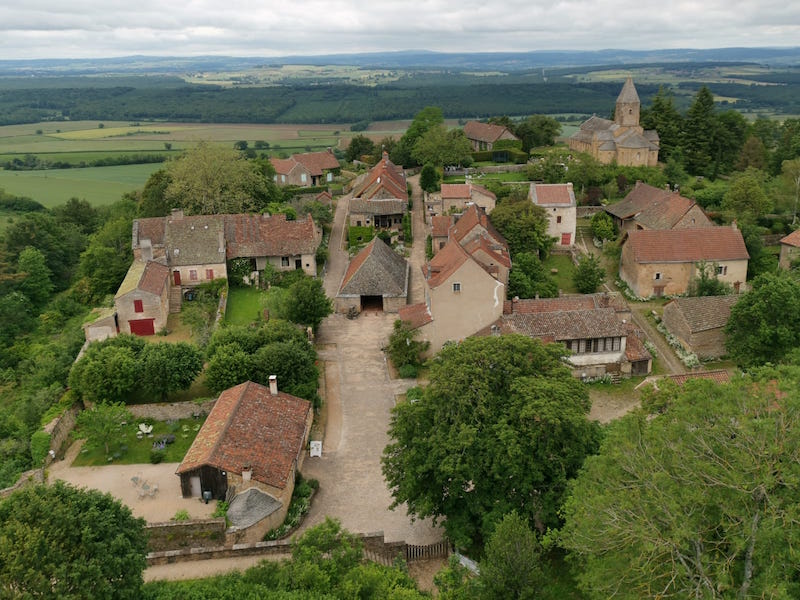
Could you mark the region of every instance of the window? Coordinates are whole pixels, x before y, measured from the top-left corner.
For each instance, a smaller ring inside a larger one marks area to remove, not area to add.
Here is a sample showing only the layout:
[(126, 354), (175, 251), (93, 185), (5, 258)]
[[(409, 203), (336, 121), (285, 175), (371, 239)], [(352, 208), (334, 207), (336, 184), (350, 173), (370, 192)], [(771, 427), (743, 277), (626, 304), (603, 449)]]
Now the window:
[(189, 271), (190, 279), (192, 281), (197, 281), (198, 279), (197, 271), (192, 269), (192, 270)]
[(289, 261), (289, 257), (287, 256), (283, 256), (285, 257), (281, 257), (281, 266), (284, 267), (288, 267), (290, 263)]
[(140, 299), (136, 299), (133, 301), (134, 305), (134, 312), (138, 313), (142, 313), (143, 311), (143, 301)]
[(206, 269), (206, 279), (209, 280), (213, 280), (214, 278), (214, 274), (213, 269)]
[(654, 279), (657, 280), (661, 280), (662, 278), (662, 273), (660, 272), (656, 272), (654, 276)]
[(453, 292), (456, 293), (460, 293), (461, 289), (461, 283), (459, 282), (454, 282), (452, 285)]
[(556, 218), (556, 223), (559, 224), (562, 222), (562, 216), (560, 215), (559, 214)]
[(726, 275), (727, 273), (727, 265), (718, 265), (716, 268), (716, 274), (719, 275)]

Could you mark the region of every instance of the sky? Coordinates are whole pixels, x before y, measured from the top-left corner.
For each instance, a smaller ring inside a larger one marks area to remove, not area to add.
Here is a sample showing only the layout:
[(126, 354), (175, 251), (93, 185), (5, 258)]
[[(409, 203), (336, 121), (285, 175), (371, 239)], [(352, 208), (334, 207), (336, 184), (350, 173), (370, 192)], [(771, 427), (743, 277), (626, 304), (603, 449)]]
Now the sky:
[(628, 49), (637, 50), (800, 45), (800, 3), (789, 0), (547, 0), (314, 0), (170, 0), (25, 0), (21, 1), (0, 0), (0, 59), (61, 58), (98, 58), (134, 55), (175, 56), (218, 55), (264, 57), (388, 51), (417, 49), (447, 52)]

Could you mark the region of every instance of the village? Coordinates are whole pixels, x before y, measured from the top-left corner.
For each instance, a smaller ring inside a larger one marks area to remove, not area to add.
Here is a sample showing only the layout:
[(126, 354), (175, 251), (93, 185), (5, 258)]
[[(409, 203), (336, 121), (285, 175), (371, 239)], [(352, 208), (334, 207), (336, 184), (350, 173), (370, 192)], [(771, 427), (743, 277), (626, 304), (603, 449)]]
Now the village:
[[(266, 558), (290, 555), (290, 540), (331, 517), (361, 537), (371, 560), (390, 565), (398, 553), (427, 585), (456, 549), (438, 520), (414, 517), (403, 503), (396, 505), (381, 459), (390, 438), (394, 407), (410, 401), (408, 391), (427, 385), (426, 360), (469, 339), (516, 335), (562, 346), (563, 362), (577, 381), (591, 386), (589, 420), (608, 423), (639, 406), (639, 389), (666, 379), (680, 387), (693, 378), (722, 383), (730, 380), (725, 328), (739, 296), (749, 290), (747, 246), (736, 221), (718, 225), (695, 200), (682, 196), (680, 190), (635, 181), (620, 202), (579, 206), (574, 183), (514, 182), (515, 195), (546, 222), (546, 254), (562, 257), (574, 266), (592, 260), (604, 274), (590, 292), (521, 297), (512, 293), (517, 257), (491, 216), (502, 202), (481, 181), (481, 167), (449, 169), (464, 174), (464, 183), (443, 183), (434, 191), (422, 190), (420, 170), (394, 164), (386, 151), (335, 195), (323, 188), (341, 176), (343, 165), (330, 150), (271, 159), (276, 184), (311, 188), (309, 200), (331, 208), (333, 220), (327, 231), (309, 214), (288, 218), (286, 214), (189, 214), (177, 207), (165, 216), (136, 218), (130, 235), (134, 260), (113, 298), (113, 305), (98, 309), (84, 325), (86, 354), (95, 343), (127, 335), (170, 341), (168, 322), (193, 302), (201, 286), (243, 275), (230, 272), (231, 260), (245, 265), (243, 283), (267, 289), (270, 273), (300, 272), (319, 280), (333, 312), (301, 335), (317, 352), (320, 403), (286, 392), (283, 376), (271, 372), (267, 382), (239, 381), (201, 405), (191, 401), (132, 405), (133, 420), (125, 424), (141, 439), (153, 438), (144, 422), (195, 420), (194, 439), (180, 462), (72, 467), (84, 441), (68, 441), (80, 408), (69, 411), (50, 427), (51, 450), (45, 461), (46, 479), (109, 492), (147, 522), (150, 542), (145, 579), (187, 579), (246, 568)], [(640, 126), (640, 100), (630, 77), (618, 96), (613, 120), (591, 117), (568, 140), (569, 151), (589, 154), (601, 164), (653, 167), (658, 164), (659, 135)], [(474, 152), (490, 153), (512, 148), (517, 137), (502, 125), (468, 121), (463, 128)], [(315, 486), (305, 517), (280, 539), (264, 542), (265, 536), (286, 522), (297, 482), (312, 480)], [(421, 349), (411, 378), (389, 356), (390, 337), (399, 326)], [(619, 238), (618, 264), (612, 261), (588, 223), (598, 214), (611, 223)], [(780, 238), (780, 265), (787, 269), (800, 251), (798, 231)], [(708, 276), (727, 291), (721, 295), (689, 295), (692, 286)], [(228, 300), (219, 300), (217, 325)]]

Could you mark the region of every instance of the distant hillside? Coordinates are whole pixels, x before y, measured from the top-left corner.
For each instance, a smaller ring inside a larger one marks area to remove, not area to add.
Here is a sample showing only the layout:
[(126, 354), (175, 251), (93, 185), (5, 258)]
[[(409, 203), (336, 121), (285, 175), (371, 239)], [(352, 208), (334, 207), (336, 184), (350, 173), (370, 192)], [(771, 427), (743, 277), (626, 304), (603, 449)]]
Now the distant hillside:
[(95, 59), (64, 59), (0, 60), (0, 76), (71, 75), (150, 73), (175, 74), (190, 71), (235, 71), (254, 68), (263, 65), (346, 65), (359, 67), (412, 69), (417, 68), (478, 69), (510, 72), (529, 69), (617, 64), (621, 65), (664, 62), (753, 62), (768, 65), (788, 65), (800, 63), (800, 47), (786, 48), (724, 48), (700, 50), (696, 49), (668, 49), (641, 51), (607, 49), (595, 51), (551, 51), (479, 53), (442, 53), (418, 50), (396, 52), (276, 57), (239, 57), (217, 56), (176, 57), (136, 56)]

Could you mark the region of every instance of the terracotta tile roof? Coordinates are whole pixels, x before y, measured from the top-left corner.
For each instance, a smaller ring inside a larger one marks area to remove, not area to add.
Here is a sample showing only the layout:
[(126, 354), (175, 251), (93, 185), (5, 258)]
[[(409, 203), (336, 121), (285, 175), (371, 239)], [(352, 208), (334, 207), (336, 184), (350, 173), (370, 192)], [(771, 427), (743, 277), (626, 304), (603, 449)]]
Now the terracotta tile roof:
[(227, 258), (266, 256), (283, 256), (315, 253), (320, 241), (313, 219), (310, 215), (293, 221), (287, 220), (284, 214), (267, 215), (249, 214), (238, 214), (234, 215), (225, 215), (225, 236), (227, 240)]
[(389, 159), (388, 154), (384, 152), (383, 158), (366, 174), (360, 177), (354, 186), (352, 197), (370, 200), (383, 199), (397, 199), (407, 202), (408, 198), (406, 179), (402, 167), (395, 166)]
[(710, 371), (704, 371), (672, 375), (667, 377), (680, 386), (684, 385), (688, 381), (694, 379), (707, 379), (719, 384), (728, 383), (730, 380), (730, 376), (728, 372), (724, 370), (714, 370)]
[[(468, 121), (463, 128), (465, 136), (469, 139), (483, 142), (492, 143), (496, 141), (506, 132), (511, 133), (505, 126), (478, 122), (476, 121)], [(518, 139), (515, 135), (512, 139)]]
[(222, 392), (205, 422), (177, 470), (177, 474), (189, 472), (205, 465), (239, 474), (248, 464), (252, 469), (253, 479), (274, 487), (285, 488), (295, 460), (302, 449), (306, 432), (306, 421), (311, 410), (310, 402), (282, 392), (273, 396), (267, 387), (251, 382), (245, 382)]
[(340, 166), (338, 161), (330, 149), (326, 151), (296, 154), (289, 158), (301, 164), (314, 176), (319, 176), (323, 174), (325, 170), (331, 170), (338, 169)]
[(170, 269), (165, 265), (152, 261), (148, 260), (138, 284), (138, 289), (155, 295), (160, 296), (168, 284)]
[(452, 217), (448, 215), (437, 215), (432, 217), (432, 237), (448, 237), (448, 232), (453, 221)]
[(483, 208), (475, 204), (468, 206), (462, 215), (450, 229), (450, 238), (460, 242), (476, 227), (480, 227), (484, 229), (493, 240), (507, 248), (507, 243), (501, 234), (495, 229)]
[(168, 263), (172, 266), (180, 266), (214, 264), (224, 263), (226, 254), (224, 230), (225, 215), (196, 215), (177, 218), (170, 216), (165, 218), (165, 243)]
[(409, 267), (407, 261), (379, 238), (374, 239), (352, 259), (342, 280), (339, 291), (339, 296), (351, 296), (360, 295), (391, 297), (407, 297), (408, 293), (409, 273)]
[(634, 261), (638, 263), (649, 263), (688, 262), (724, 260), (741, 260), (749, 258), (741, 233), (738, 229), (731, 227), (706, 227), (708, 228), (665, 230), (643, 230), (630, 232), (625, 243), (630, 245)]
[(739, 298), (736, 294), (725, 296), (689, 297), (682, 297), (674, 299), (668, 303), (673, 305), (681, 314), (687, 323), (691, 332), (699, 332), (724, 327), (729, 320), (731, 308)]
[(800, 247), (800, 229), (798, 229), (784, 237), (780, 241), (780, 243), (796, 247)]
[(436, 254), (427, 264), (422, 267), (423, 274), (427, 281), (428, 288), (436, 288), (444, 282), (468, 260), (472, 260), (458, 242), (450, 241), (441, 249)]
[(529, 195), (533, 203), (542, 206), (575, 206), (576, 204), (572, 183), (560, 184), (542, 184), (532, 183), (530, 187), (530, 191)]
[(433, 321), (432, 317), (425, 302), (416, 304), (404, 306), (399, 309), (398, 316), (400, 320), (408, 322), (413, 330)]

